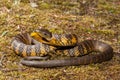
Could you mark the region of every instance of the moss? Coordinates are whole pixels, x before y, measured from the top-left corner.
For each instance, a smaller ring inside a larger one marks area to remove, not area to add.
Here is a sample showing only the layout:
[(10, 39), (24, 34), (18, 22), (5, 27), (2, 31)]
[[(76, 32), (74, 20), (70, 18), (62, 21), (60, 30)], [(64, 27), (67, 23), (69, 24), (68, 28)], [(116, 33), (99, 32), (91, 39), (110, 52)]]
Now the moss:
[(39, 3), (39, 9), (51, 9), (52, 7), (52, 5), (44, 2), (40, 2), (42, 3)]
[(9, 10), (12, 6), (12, 2), (7, 0), (4, 0), (0, 2), (0, 4), (1, 2), (0, 7), (7, 7)]
[(95, 30), (94, 32), (102, 34), (111, 35), (111, 36), (115, 34), (116, 33), (112, 30)]
[[(30, 32), (39, 27), (48, 28), (51, 32), (59, 34), (66, 33), (74, 33), (78, 36), (79, 40), (89, 39), (90, 38), (104, 41), (110, 44), (113, 48), (115, 52), (119, 52), (119, 47), (120, 41), (119, 37), (117, 34), (120, 30), (119, 26), (120, 16), (119, 14), (120, 12), (119, 0), (91, 0), (87, 2), (81, 1), (80, 2), (72, 0), (51, 0), (37, 1), (38, 7), (34, 8), (30, 6), (29, 1), (30, 0), (21, 0), (20, 4), (15, 6), (13, 0), (1, 0), (0, 3), (0, 22), (0, 52), (6, 52), (5, 58), (4, 58), (3, 62), (3, 66), (0, 70), (0, 80), (5, 80), (9, 79), (18, 80), (16, 79), (23, 80), (36, 79), (46, 80), (50, 79), (51, 80), (59, 80), (57, 79), (64, 80), (81, 80), (97, 80), (99, 79), (104, 80), (109, 79), (118, 80), (119, 78), (120, 66), (119, 62), (120, 60), (119, 56), (114, 55), (113, 59), (109, 61), (98, 64), (94, 64), (77, 66), (72, 66), (57, 68), (44, 68), (46, 69), (38, 68), (32, 68), (19, 65), (19, 60), (20, 62), (21, 57), (17, 56), (10, 48), (9, 50), (11, 39), (12, 41), (13, 35), (14, 36), (21, 32), (21, 30)], [(81, 2), (83, 5), (82, 7), (80, 4)], [(80, 13), (85, 13), (81, 15)], [(88, 4), (87, 6), (85, 5)]]

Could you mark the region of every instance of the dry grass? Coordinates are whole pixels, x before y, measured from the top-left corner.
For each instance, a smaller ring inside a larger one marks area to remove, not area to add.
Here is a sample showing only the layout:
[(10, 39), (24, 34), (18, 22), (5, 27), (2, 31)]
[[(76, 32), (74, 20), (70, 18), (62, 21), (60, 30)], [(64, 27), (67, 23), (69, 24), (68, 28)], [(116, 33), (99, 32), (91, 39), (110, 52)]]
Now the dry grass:
[[(1, 59), (4, 54), (3, 60), (2, 59), (3, 64), (1, 65), (0, 74), (0, 80), (74, 80), (119, 80), (120, 76), (120, 1), (118, 0), (83, 0), (76, 2), (78, 1), (72, 0), (44, 0), (40, 1), (40, 0), (37, 1), (38, 7), (34, 8), (30, 6), (29, 1), (25, 0), (21, 0), (20, 4), (14, 4), (14, 0), (1, 0), (0, 3), (0, 52)], [(107, 43), (111, 45), (114, 49), (115, 55), (112, 60), (98, 64), (83, 65), (79, 66), (74, 66), (55, 68), (50, 69), (48, 68), (44, 69), (32, 68), (26, 67), (19, 64), (21, 57), (15, 55), (13, 51), (9, 49), (10, 45), (10, 41), (12, 40), (12, 37), (19, 33), (20, 33), (21, 29), (29, 32), (35, 29), (41, 26), (42, 26), (48, 29), (54, 33), (73, 33), (78, 34), (79, 40), (80, 41), (90, 38), (95, 39), (106, 42)]]

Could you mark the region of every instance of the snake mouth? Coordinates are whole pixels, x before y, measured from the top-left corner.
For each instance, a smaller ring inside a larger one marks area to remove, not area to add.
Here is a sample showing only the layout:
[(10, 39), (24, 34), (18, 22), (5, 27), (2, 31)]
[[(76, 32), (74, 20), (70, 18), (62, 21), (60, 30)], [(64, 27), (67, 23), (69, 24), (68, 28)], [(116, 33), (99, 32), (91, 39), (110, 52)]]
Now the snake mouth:
[(52, 37), (48, 38), (50, 37), (46, 37), (41, 35), (37, 32), (34, 32), (30, 34), (30, 36), (36, 39), (40, 39), (46, 42), (50, 42), (51, 38)]
[(49, 42), (49, 40), (45, 39), (47, 38), (42, 37), (42, 40), (46, 42)]

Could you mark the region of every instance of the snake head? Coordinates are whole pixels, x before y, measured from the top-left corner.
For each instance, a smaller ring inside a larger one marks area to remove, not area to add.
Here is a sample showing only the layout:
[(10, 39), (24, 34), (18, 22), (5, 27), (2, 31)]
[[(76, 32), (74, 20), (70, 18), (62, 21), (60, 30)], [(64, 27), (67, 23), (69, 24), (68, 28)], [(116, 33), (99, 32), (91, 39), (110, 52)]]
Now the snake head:
[(41, 42), (42, 41), (50, 42), (48, 41), (51, 40), (52, 36), (52, 33), (50, 32), (46, 29), (38, 29), (36, 30), (35, 31), (31, 33), (31, 37), (32, 37), (37, 40)]

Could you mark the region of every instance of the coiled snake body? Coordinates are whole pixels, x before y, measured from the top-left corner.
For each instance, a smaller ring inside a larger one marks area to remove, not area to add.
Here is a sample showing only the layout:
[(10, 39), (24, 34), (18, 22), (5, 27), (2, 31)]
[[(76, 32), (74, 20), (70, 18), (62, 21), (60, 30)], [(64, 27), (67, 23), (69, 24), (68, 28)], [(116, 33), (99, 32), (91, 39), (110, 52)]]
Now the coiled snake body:
[[(59, 53), (63, 54), (67, 56), (72, 56), (68, 59), (55, 60), (41, 61), (33, 61), (29, 60), (26, 58), (22, 59), (21, 62), (24, 65), (34, 67), (42, 67), (40, 68), (49, 67), (56, 67), (67, 66), (71, 66), (87, 64), (94, 63), (98, 63), (109, 60), (112, 58), (113, 54), (113, 50), (111, 46), (103, 42), (95, 40), (86, 40), (82, 42), (77, 43), (77, 37), (73, 34), (56, 35), (52, 35), (49, 31), (45, 29), (42, 29), (32, 33), (31, 35), (32, 37), (27, 33), (19, 34), (17, 36), (16, 35), (12, 41), (11, 46), (15, 53), (21, 56), (25, 56), (23, 57), (30, 56), (36, 56), (34, 57), (40, 56), (44, 56), (49, 55), (50, 52), (55, 52), (53, 51), (57, 52), (53, 54), (57, 54)], [(96, 54), (89, 54), (90, 52), (94, 52), (92, 51), (99, 52)]]

